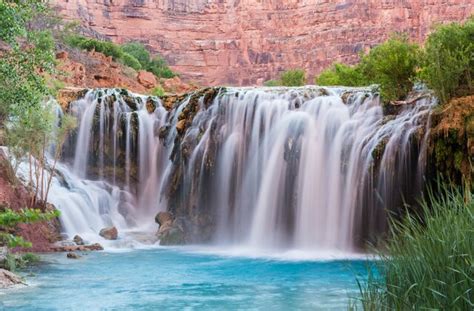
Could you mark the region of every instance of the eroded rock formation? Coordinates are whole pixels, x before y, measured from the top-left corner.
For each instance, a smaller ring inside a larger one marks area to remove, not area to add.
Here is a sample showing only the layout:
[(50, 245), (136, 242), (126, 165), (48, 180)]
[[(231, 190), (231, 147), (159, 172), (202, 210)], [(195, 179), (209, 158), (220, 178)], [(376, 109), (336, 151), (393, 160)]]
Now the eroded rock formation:
[(198, 81), (204, 85), (228, 84), (237, 85), (261, 84), (265, 80), (273, 78), (282, 70), (297, 67), (306, 69), (311, 78), (323, 68), (335, 61), (352, 62), (356, 61), (358, 53), (382, 41), (393, 31), (407, 31), (416, 41), (422, 41), (433, 25), (438, 22), (459, 21), (465, 19), (474, 13), (474, 2), (470, 0), (447, 0), (443, 1), (421, 0), (396, 1), (392, 0), (373, 1), (281, 0), (159, 0), (106, 0), (102, 1), (84, 0), (54, 0), (59, 12), (71, 20), (79, 20), (97, 35), (106, 36), (117, 42), (136, 40), (141, 41), (155, 51), (162, 53), (173, 68), (189, 81)]

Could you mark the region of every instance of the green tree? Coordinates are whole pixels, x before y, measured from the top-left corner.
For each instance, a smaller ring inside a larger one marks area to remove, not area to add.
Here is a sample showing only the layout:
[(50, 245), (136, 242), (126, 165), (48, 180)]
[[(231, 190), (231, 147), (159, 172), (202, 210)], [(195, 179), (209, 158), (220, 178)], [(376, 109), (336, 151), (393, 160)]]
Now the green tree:
[(412, 88), (417, 77), (417, 73), (420, 63), (420, 49), (418, 45), (409, 42), (407, 37), (403, 35), (395, 35), (383, 43), (371, 49), (369, 53), (361, 55), (359, 63), (353, 67), (338, 63), (334, 64), (331, 68), (324, 71), (315, 79), (316, 83), (322, 85), (366, 86), (372, 84), (380, 84), (382, 96), (386, 100), (396, 100), (404, 98)]
[(290, 86), (288, 87), (295, 86), (302, 86), (306, 84), (306, 75), (304, 70), (300, 69), (294, 69), (292, 70), (288, 70), (282, 73), (280, 79), (283, 86)]
[(454, 96), (460, 96), (474, 93), (474, 17), (472, 17), (463, 24), (453, 23), (436, 27), (435, 31), (430, 34), (425, 45), (425, 50), (423, 62), (423, 68), (421, 71), (420, 76), (436, 93), (441, 102), (445, 103)]
[(354, 66), (354, 67), (339, 63), (335, 63), (332, 67), (323, 71), (319, 76), (315, 78), (315, 83), (319, 85), (330, 86), (357, 86), (368, 85), (370, 84), (364, 76), (358, 66)]

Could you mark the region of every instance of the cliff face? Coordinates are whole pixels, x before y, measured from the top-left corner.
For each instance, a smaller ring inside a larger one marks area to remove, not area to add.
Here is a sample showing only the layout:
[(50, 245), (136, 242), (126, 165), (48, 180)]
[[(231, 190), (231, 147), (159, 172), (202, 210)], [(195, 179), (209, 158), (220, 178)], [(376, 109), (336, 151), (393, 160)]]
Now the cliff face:
[(277, 75), (279, 71), (297, 67), (306, 69), (311, 77), (335, 61), (354, 62), (359, 52), (383, 40), (393, 31), (407, 31), (416, 41), (422, 41), (434, 23), (463, 20), (474, 13), (474, 2), (470, 0), (353, 0), (340, 1), (320, 0), (100, 0), (52, 0), (59, 12), (69, 19), (80, 19), (85, 26), (120, 43), (132, 40), (139, 40), (164, 56), (176, 71), (180, 72), (184, 78), (209, 85), (223, 84), (244, 85), (258, 84)]

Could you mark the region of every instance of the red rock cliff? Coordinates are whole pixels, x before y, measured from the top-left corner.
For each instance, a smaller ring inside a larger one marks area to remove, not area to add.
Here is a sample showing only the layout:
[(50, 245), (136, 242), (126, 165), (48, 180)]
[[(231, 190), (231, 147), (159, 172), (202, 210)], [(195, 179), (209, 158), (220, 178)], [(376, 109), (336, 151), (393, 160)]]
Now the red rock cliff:
[(260, 84), (267, 79), (273, 78), (282, 70), (299, 67), (305, 69), (311, 77), (335, 61), (354, 62), (359, 52), (383, 40), (393, 31), (407, 31), (416, 41), (422, 41), (435, 22), (462, 21), (474, 13), (474, 0), (352, 0), (342, 1), (320, 0), (52, 0), (67, 19), (80, 19), (85, 25), (119, 43), (137, 39), (164, 55), (173, 68), (189, 81), (195, 81), (209, 85), (223, 84), (242, 85)]

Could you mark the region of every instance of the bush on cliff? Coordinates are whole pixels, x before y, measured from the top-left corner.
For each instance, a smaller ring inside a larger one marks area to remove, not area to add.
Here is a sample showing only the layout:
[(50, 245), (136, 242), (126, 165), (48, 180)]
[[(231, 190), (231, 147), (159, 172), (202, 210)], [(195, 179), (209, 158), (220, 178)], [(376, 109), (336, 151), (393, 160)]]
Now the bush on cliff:
[(287, 86), (289, 87), (302, 86), (306, 84), (306, 75), (304, 70), (300, 69), (292, 69), (294, 70), (289, 70), (285, 71), (280, 75), (280, 79), (276, 80), (269, 80), (264, 83), (265, 86)]
[(337, 63), (330, 68), (324, 71), (315, 79), (315, 83), (321, 85), (366, 86), (372, 84), (380, 84), (382, 96), (386, 100), (395, 100), (402, 99), (412, 88), (416, 79), (418, 64), (419, 66), (420, 52), (418, 45), (410, 43), (406, 36), (396, 35), (385, 42), (371, 49), (369, 53), (362, 55), (359, 63), (353, 67)]
[(362, 305), (365, 310), (472, 310), (474, 303), (473, 289), (474, 285), (473, 272), (474, 256), (473, 252), (474, 238), (474, 201), (470, 192), (464, 193), (458, 189), (446, 188), (438, 190), (436, 196), (430, 195), (429, 199), (422, 204), (422, 217), (409, 213), (402, 222), (393, 222), (391, 236), (387, 243), (386, 253), (382, 253), (379, 265), (380, 277), (370, 276), (367, 284), (360, 284)]
[(151, 56), (150, 54), (143, 44), (136, 42), (129, 42), (122, 46), (123, 50), (137, 59), (140, 63), (143, 69), (151, 72), (159, 78), (165, 78), (167, 79), (175, 77), (176, 75), (169, 67), (165, 60), (161, 56), (157, 55)]
[(423, 60), (423, 67), (419, 76), (426, 82), (428, 86), (434, 90), (442, 103), (446, 103), (453, 97), (474, 94), (474, 17), (472, 17), (463, 24), (455, 23), (438, 26), (433, 33), (430, 34), (426, 42)]

